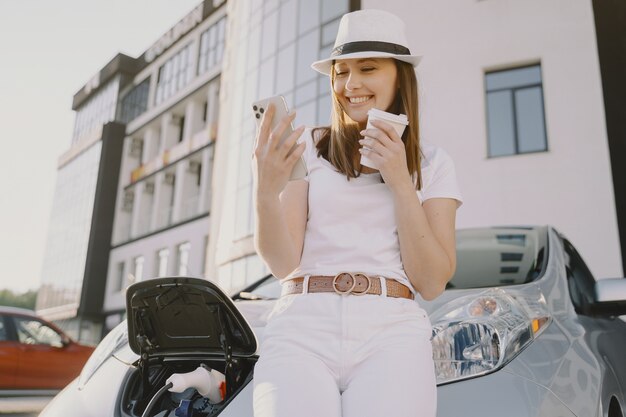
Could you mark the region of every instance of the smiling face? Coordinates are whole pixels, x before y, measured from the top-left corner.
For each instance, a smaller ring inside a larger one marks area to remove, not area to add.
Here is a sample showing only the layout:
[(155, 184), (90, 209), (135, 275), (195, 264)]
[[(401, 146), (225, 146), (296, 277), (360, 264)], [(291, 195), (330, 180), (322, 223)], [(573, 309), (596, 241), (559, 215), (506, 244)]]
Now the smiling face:
[(364, 127), (367, 121), (367, 112), (372, 108), (387, 111), (394, 101), (397, 91), (397, 68), (393, 58), (366, 58), (364, 59), (351, 59), (337, 60), (333, 67), (333, 88), (336, 98), (347, 115), (361, 126)]

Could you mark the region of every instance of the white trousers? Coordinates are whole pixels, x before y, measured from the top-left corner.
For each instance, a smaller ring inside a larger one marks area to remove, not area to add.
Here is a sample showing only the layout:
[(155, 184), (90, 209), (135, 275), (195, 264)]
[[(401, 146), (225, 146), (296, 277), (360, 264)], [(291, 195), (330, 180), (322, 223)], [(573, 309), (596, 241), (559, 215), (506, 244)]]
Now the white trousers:
[(424, 310), (413, 300), (373, 295), (340, 295), (333, 293), (304, 293), (280, 297), (271, 313), (260, 345), (260, 356), (254, 371), (254, 417), (434, 417), (436, 413), (436, 386), (430, 339), (431, 324)]

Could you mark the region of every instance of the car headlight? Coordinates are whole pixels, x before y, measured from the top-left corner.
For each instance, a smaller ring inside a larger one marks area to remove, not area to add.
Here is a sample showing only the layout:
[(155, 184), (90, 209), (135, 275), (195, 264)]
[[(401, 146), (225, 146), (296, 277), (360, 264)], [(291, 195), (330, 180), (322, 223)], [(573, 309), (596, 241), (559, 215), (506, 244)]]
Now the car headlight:
[(101, 365), (116, 351), (121, 347), (128, 342), (128, 328), (125, 320), (110, 331), (98, 345), (85, 364), (78, 379), (78, 389), (81, 390), (88, 381)]
[(432, 348), (438, 384), (444, 384), (482, 375), (498, 370), (520, 353), (548, 325), (551, 320), (543, 294), (536, 287), (533, 294), (527, 294), (528, 288), (522, 294), (495, 288), (476, 295), (462, 296), (439, 308), (430, 317), (433, 324)]

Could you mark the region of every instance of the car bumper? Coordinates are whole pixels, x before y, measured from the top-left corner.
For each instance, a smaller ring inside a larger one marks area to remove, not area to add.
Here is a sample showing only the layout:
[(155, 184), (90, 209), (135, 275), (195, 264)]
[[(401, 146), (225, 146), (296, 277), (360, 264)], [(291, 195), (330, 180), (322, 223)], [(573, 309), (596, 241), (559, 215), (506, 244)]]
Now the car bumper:
[(478, 416), (485, 417), (500, 417), (504, 415), (511, 417), (577, 417), (550, 390), (534, 382), (506, 371), (502, 370), (495, 373), (438, 387), (438, 417)]
[(79, 391), (78, 378), (73, 381), (51, 401), (38, 417), (94, 417), (115, 416), (119, 390), (130, 366), (111, 356), (92, 377), (88, 384)]

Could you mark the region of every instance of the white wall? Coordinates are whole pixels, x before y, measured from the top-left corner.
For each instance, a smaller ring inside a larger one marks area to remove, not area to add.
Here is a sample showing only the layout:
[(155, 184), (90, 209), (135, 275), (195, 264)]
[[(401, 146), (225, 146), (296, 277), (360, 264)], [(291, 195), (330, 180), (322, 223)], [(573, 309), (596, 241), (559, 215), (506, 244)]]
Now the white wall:
[[(605, 123), (604, 108), (591, 2), (563, 0), (450, 0), (444, 1), (422, 0), (363, 0), (362, 7), (384, 9), (403, 17), (406, 23), (412, 53), (425, 55), (417, 70), (421, 91), (421, 128), (423, 137), (445, 148), (454, 158), (465, 203), (458, 213), (458, 227), (509, 224), (551, 224), (566, 235), (577, 247), (596, 277), (622, 276), (621, 259)], [(484, 73), (491, 70), (541, 62), (548, 148), (548, 152), (488, 159), (484, 85)]]
[[(119, 247), (112, 250), (110, 254), (105, 297), (103, 310), (107, 312), (125, 308), (125, 292), (123, 287), (121, 291), (115, 291), (117, 280), (117, 263), (124, 261), (126, 265), (125, 275), (134, 271), (133, 261), (136, 256), (144, 255), (143, 280), (157, 277), (158, 272), (157, 265), (157, 251), (164, 248), (169, 248), (168, 267), (168, 275), (178, 275), (177, 254), (178, 245), (184, 242), (191, 242), (191, 247), (189, 256), (187, 276), (196, 277), (203, 277), (206, 248), (205, 237), (209, 232), (209, 216), (173, 228)], [(210, 276), (206, 279), (217, 280)]]

